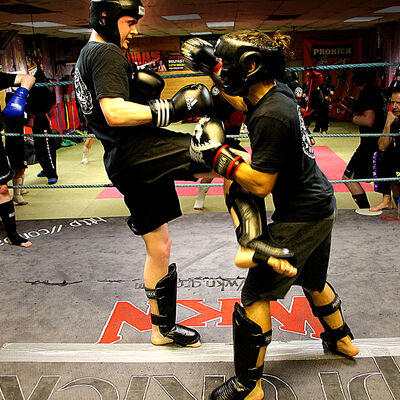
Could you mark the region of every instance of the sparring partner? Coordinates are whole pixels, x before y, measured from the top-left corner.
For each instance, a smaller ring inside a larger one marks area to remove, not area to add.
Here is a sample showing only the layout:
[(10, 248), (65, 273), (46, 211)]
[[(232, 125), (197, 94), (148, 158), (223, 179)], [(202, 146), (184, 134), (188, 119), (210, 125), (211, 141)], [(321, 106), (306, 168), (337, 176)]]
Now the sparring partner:
[[(359, 126), (359, 133), (378, 133), (382, 132), (385, 122), (386, 110), (385, 101), (382, 90), (376, 84), (376, 73), (374, 68), (358, 68), (354, 69), (352, 79), (354, 84), (361, 89), (356, 103), (353, 110), (352, 122)], [(342, 179), (345, 180), (373, 178), (373, 158), (374, 154), (378, 149), (378, 137), (360, 137), (360, 143), (346, 167)], [(345, 182), (346, 185), (359, 209), (354, 210), (358, 213), (364, 215), (376, 215), (370, 211), (370, 204), (368, 198), (364, 189), (360, 182)]]
[[(384, 128), (382, 133), (386, 135), (380, 137), (378, 141), (378, 150), (374, 155), (374, 178), (392, 178), (396, 175), (396, 171), (400, 171), (400, 140), (399, 136), (385, 136), (394, 133), (400, 134), (400, 81), (394, 81), (389, 90), (391, 91), (390, 102), (390, 111), (388, 112)], [(391, 194), (392, 193), (394, 202), (398, 207), (400, 192), (400, 182), (395, 181), (393, 182), (375, 182), (374, 187), (374, 191), (382, 193), (382, 201), (378, 204), (370, 208), (371, 211), (380, 211), (384, 209), (393, 209)]]
[[(234, 363), (236, 375), (212, 392), (210, 398), (219, 400), (248, 399), (262, 399), (264, 395), (261, 384), (266, 347), (271, 341), (270, 301), (284, 298), (292, 285), (301, 285), (312, 309), (326, 330), (320, 335), (325, 349), (346, 356), (355, 356), (360, 351), (351, 341), (353, 336), (342, 315), (340, 299), (330, 284), (326, 282), (332, 231), (336, 208), (333, 187), (318, 167), (299, 107), (287, 86), (278, 82), (284, 73), (286, 52), (290, 38), (277, 32), (271, 37), (261, 32), (248, 30), (234, 32), (220, 37), (215, 49), (215, 56), (223, 61), (220, 73), (222, 91), (231, 102), (242, 111), (247, 112), (246, 124), (248, 128), (253, 160), (250, 165), (243, 162), (225, 146), (215, 146), (210, 150), (214, 143), (222, 142), (223, 126), (219, 121), (203, 119), (199, 124), (191, 148), (192, 157), (213, 166), (216, 172), (232, 181), (226, 196), (227, 205), (232, 215), (241, 247), (235, 261), (238, 266), (249, 270), (241, 295), (243, 307), (236, 303), (233, 318)], [(294, 267), (269, 269), (257, 246), (253, 246), (254, 234), (260, 227), (264, 238), (277, 245), (292, 250), (295, 256)], [(265, 213), (262, 207), (265, 196), (272, 192), (275, 208), (270, 225), (266, 226)], [(201, 58), (201, 50), (197, 46), (191, 50), (186, 42), (186, 57), (192, 64)], [(215, 59), (202, 67), (203, 71), (209, 71), (217, 64)]]
[[(4, 150), (3, 143), (0, 135), (0, 217), (3, 223), (9, 244), (26, 248), (31, 247), (32, 243), (19, 235), (16, 230), (15, 209), (8, 190), (7, 183), (14, 176), (11, 170)], [(29, 92), (35, 82), (35, 78), (27, 74), (14, 74), (0, 73), (0, 89), (19, 86), (12, 98), (7, 104), (3, 111), (3, 118), (12, 121), (23, 119), (26, 102)]]
[(182, 215), (180, 205), (173, 180), (195, 180), (199, 178), (217, 176), (210, 168), (191, 160), (189, 151), (191, 135), (175, 132), (161, 128), (173, 122), (192, 117), (206, 115), (212, 110), (212, 98), (205, 85), (189, 85), (182, 88), (171, 99), (159, 100), (164, 83), (161, 77), (152, 71), (138, 71), (122, 53), (129, 50), (130, 43), (138, 33), (137, 28), (138, 21), (145, 15), (145, 10), (140, 0), (92, 0), (90, 7), (90, 23), (94, 30), (88, 42), (81, 51), (75, 70), (75, 88), (82, 111), (88, 123), (88, 127), (102, 143), (105, 151), (104, 162), (107, 173), (114, 186), (124, 195), (124, 200), (131, 213), (128, 224), (133, 233), (142, 237), (145, 243), (147, 252), (144, 270), (144, 282), (151, 309), (152, 327), (151, 342), (157, 346), (174, 342), (183, 346), (200, 346), (200, 335), (195, 330), (176, 324), (177, 273), (175, 264), (169, 264), (171, 242), (168, 230), (168, 222)]

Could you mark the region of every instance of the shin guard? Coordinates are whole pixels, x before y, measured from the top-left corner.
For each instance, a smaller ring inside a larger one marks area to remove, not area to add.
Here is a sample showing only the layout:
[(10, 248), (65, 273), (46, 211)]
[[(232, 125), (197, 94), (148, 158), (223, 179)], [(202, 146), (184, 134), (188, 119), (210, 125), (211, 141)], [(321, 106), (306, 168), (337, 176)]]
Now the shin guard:
[[(324, 349), (338, 354), (342, 354), (337, 350), (337, 341), (349, 335), (351, 339), (355, 339), (349, 327), (344, 321), (343, 315), (341, 307), (341, 299), (335, 291), (331, 284), (327, 283), (335, 294), (335, 297), (332, 302), (326, 305), (322, 306), (315, 306), (313, 300), (311, 296), (308, 292), (303, 289), (305, 295), (309, 303), (313, 313), (320, 321), (322, 325), (325, 330), (321, 335), (321, 340), (322, 340)], [(334, 329), (330, 328), (324, 318), (333, 314), (333, 313), (339, 310), (343, 320), (343, 324), (340, 328)]]
[(157, 300), (159, 311), (159, 315), (151, 314), (152, 324), (159, 326), (160, 331), (162, 335), (171, 339), (177, 344), (182, 346), (186, 346), (194, 344), (198, 342), (200, 338), (199, 333), (193, 329), (176, 324), (176, 311), (177, 289), (177, 279), (176, 266), (175, 264), (171, 264), (167, 275), (158, 282), (155, 289), (145, 289), (146, 295), (149, 299)]
[(243, 400), (253, 390), (256, 385), (258, 380), (262, 378), (263, 365), (257, 367), (257, 361), (261, 347), (267, 346), (270, 344), (272, 336), (272, 330), (262, 334), (262, 328), (257, 324), (246, 317), (245, 310), (236, 302), (233, 317), (233, 334), (234, 354), (235, 376), (213, 391), (210, 396), (210, 400)]
[(293, 260), (294, 254), (290, 249), (278, 247), (263, 238), (267, 230), (266, 221), (266, 212), (264, 199), (257, 196), (248, 191), (235, 182), (233, 182), (230, 187), (229, 192), (226, 196), (226, 204), (230, 213), (233, 208), (239, 220), (239, 225), (236, 229), (236, 234), (239, 244), (245, 247), (255, 250), (257, 263), (264, 258), (267, 262), (270, 256), (282, 259), (289, 259), (289, 262)]

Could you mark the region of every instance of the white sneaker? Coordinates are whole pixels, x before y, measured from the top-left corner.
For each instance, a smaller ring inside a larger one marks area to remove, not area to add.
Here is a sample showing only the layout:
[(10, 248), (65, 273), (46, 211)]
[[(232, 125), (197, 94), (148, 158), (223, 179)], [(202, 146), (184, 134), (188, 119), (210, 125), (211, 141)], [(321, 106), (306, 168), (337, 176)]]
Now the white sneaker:
[(204, 199), (196, 199), (195, 203), (193, 208), (196, 210), (204, 210)]
[(84, 156), (81, 161), (81, 163), (85, 165), (88, 164), (88, 158)]

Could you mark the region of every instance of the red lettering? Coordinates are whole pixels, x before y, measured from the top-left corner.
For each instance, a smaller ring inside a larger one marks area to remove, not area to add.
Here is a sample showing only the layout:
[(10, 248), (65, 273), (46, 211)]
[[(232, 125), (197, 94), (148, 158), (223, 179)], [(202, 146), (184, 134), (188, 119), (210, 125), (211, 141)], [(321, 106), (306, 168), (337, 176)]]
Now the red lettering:
[(306, 322), (314, 332), (310, 337), (319, 338), (324, 329), (323, 328), (319, 320), (313, 315), (307, 299), (302, 296), (294, 296), (289, 310), (279, 302), (271, 302), (271, 316), (281, 325), (279, 328), (285, 331), (292, 332), (304, 335), (306, 334), (305, 326)]
[(217, 299), (222, 304), (219, 310), (204, 304), (204, 300), (178, 300), (178, 303), (198, 313), (199, 314), (183, 321), (182, 322), (183, 325), (194, 327), (203, 327), (207, 326), (207, 322), (217, 319), (221, 320), (215, 325), (220, 326), (232, 326), (232, 313), (234, 308), (234, 304), (240, 301), (240, 299)]
[(144, 64), (152, 61), (150, 54), (150, 52), (143, 52), (142, 55), (142, 63)]
[[(307, 334), (306, 327), (307, 323), (313, 332), (311, 336), (315, 338), (319, 338), (323, 328), (320, 322), (313, 314), (305, 297), (294, 296), (289, 310), (279, 302), (271, 302), (271, 316), (280, 324), (279, 329), (286, 331), (304, 335)], [(143, 312), (131, 303), (122, 301), (116, 303), (97, 343), (115, 343), (122, 339), (120, 332), (124, 324), (127, 324), (141, 332), (151, 330), (150, 310)], [(240, 299), (230, 298), (226, 299), (217, 299), (220, 304), (219, 309), (204, 304), (205, 300), (195, 299), (178, 300), (177, 303), (193, 311), (197, 314), (178, 323), (183, 325), (193, 327), (206, 327), (208, 322), (215, 320), (219, 320), (215, 326), (232, 326), (232, 314), (235, 302), (240, 302)]]
[(102, 333), (98, 343), (114, 343), (119, 341), (123, 338), (119, 334), (122, 328), (123, 324), (127, 324), (140, 331), (145, 331), (151, 329), (150, 309), (146, 314), (129, 302), (117, 302)]

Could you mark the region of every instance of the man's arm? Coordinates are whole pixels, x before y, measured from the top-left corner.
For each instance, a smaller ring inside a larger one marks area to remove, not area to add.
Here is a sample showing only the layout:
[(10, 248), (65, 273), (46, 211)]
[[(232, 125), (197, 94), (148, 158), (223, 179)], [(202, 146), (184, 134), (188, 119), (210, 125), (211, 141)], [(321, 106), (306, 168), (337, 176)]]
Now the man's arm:
[(278, 173), (273, 174), (262, 172), (255, 170), (248, 164), (242, 163), (238, 169), (235, 175), (235, 180), (243, 187), (252, 193), (260, 197), (265, 197), (270, 194), (276, 182), (278, 175)]
[(34, 84), (36, 80), (35, 78), (27, 74), (17, 74), (14, 81), (14, 85), (20, 86), (16, 91), (14, 95), (11, 99), (7, 104), (3, 112), (4, 117), (10, 119), (18, 119), (23, 117), (26, 104), (26, 100), (28, 96), (30, 90)]
[(150, 123), (152, 122), (152, 114), (149, 106), (139, 104), (127, 101), (121, 98), (101, 98), (99, 101), (104, 116), (109, 126), (118, 127), (135, 126)]
[(375, 121), (375, 111), (373, 110), (365, 110), (362, 115), (355, 115), (353, 118), (352, 122), (360, 126), (372, 127)]
[[(382, 133), (385, 134), (390, 134), (391, 132), (391, 127), (394, 121), (398, 118), (394, 115), (390, 110), (387, 115), (387, 116), (384, 128)], [(381, 136), (378, 141), (379, 150), (384, 151), (386, 151), (391, 144), (393, 140), (394, 139), (390, 136)]]
[(17, 86), (19, 86), (25, 88), (29, 91), (33, 86), (35, 83), (36, 79), (35, 77), (28, 74), (17, 74), (15, 78), (14, 84)]

